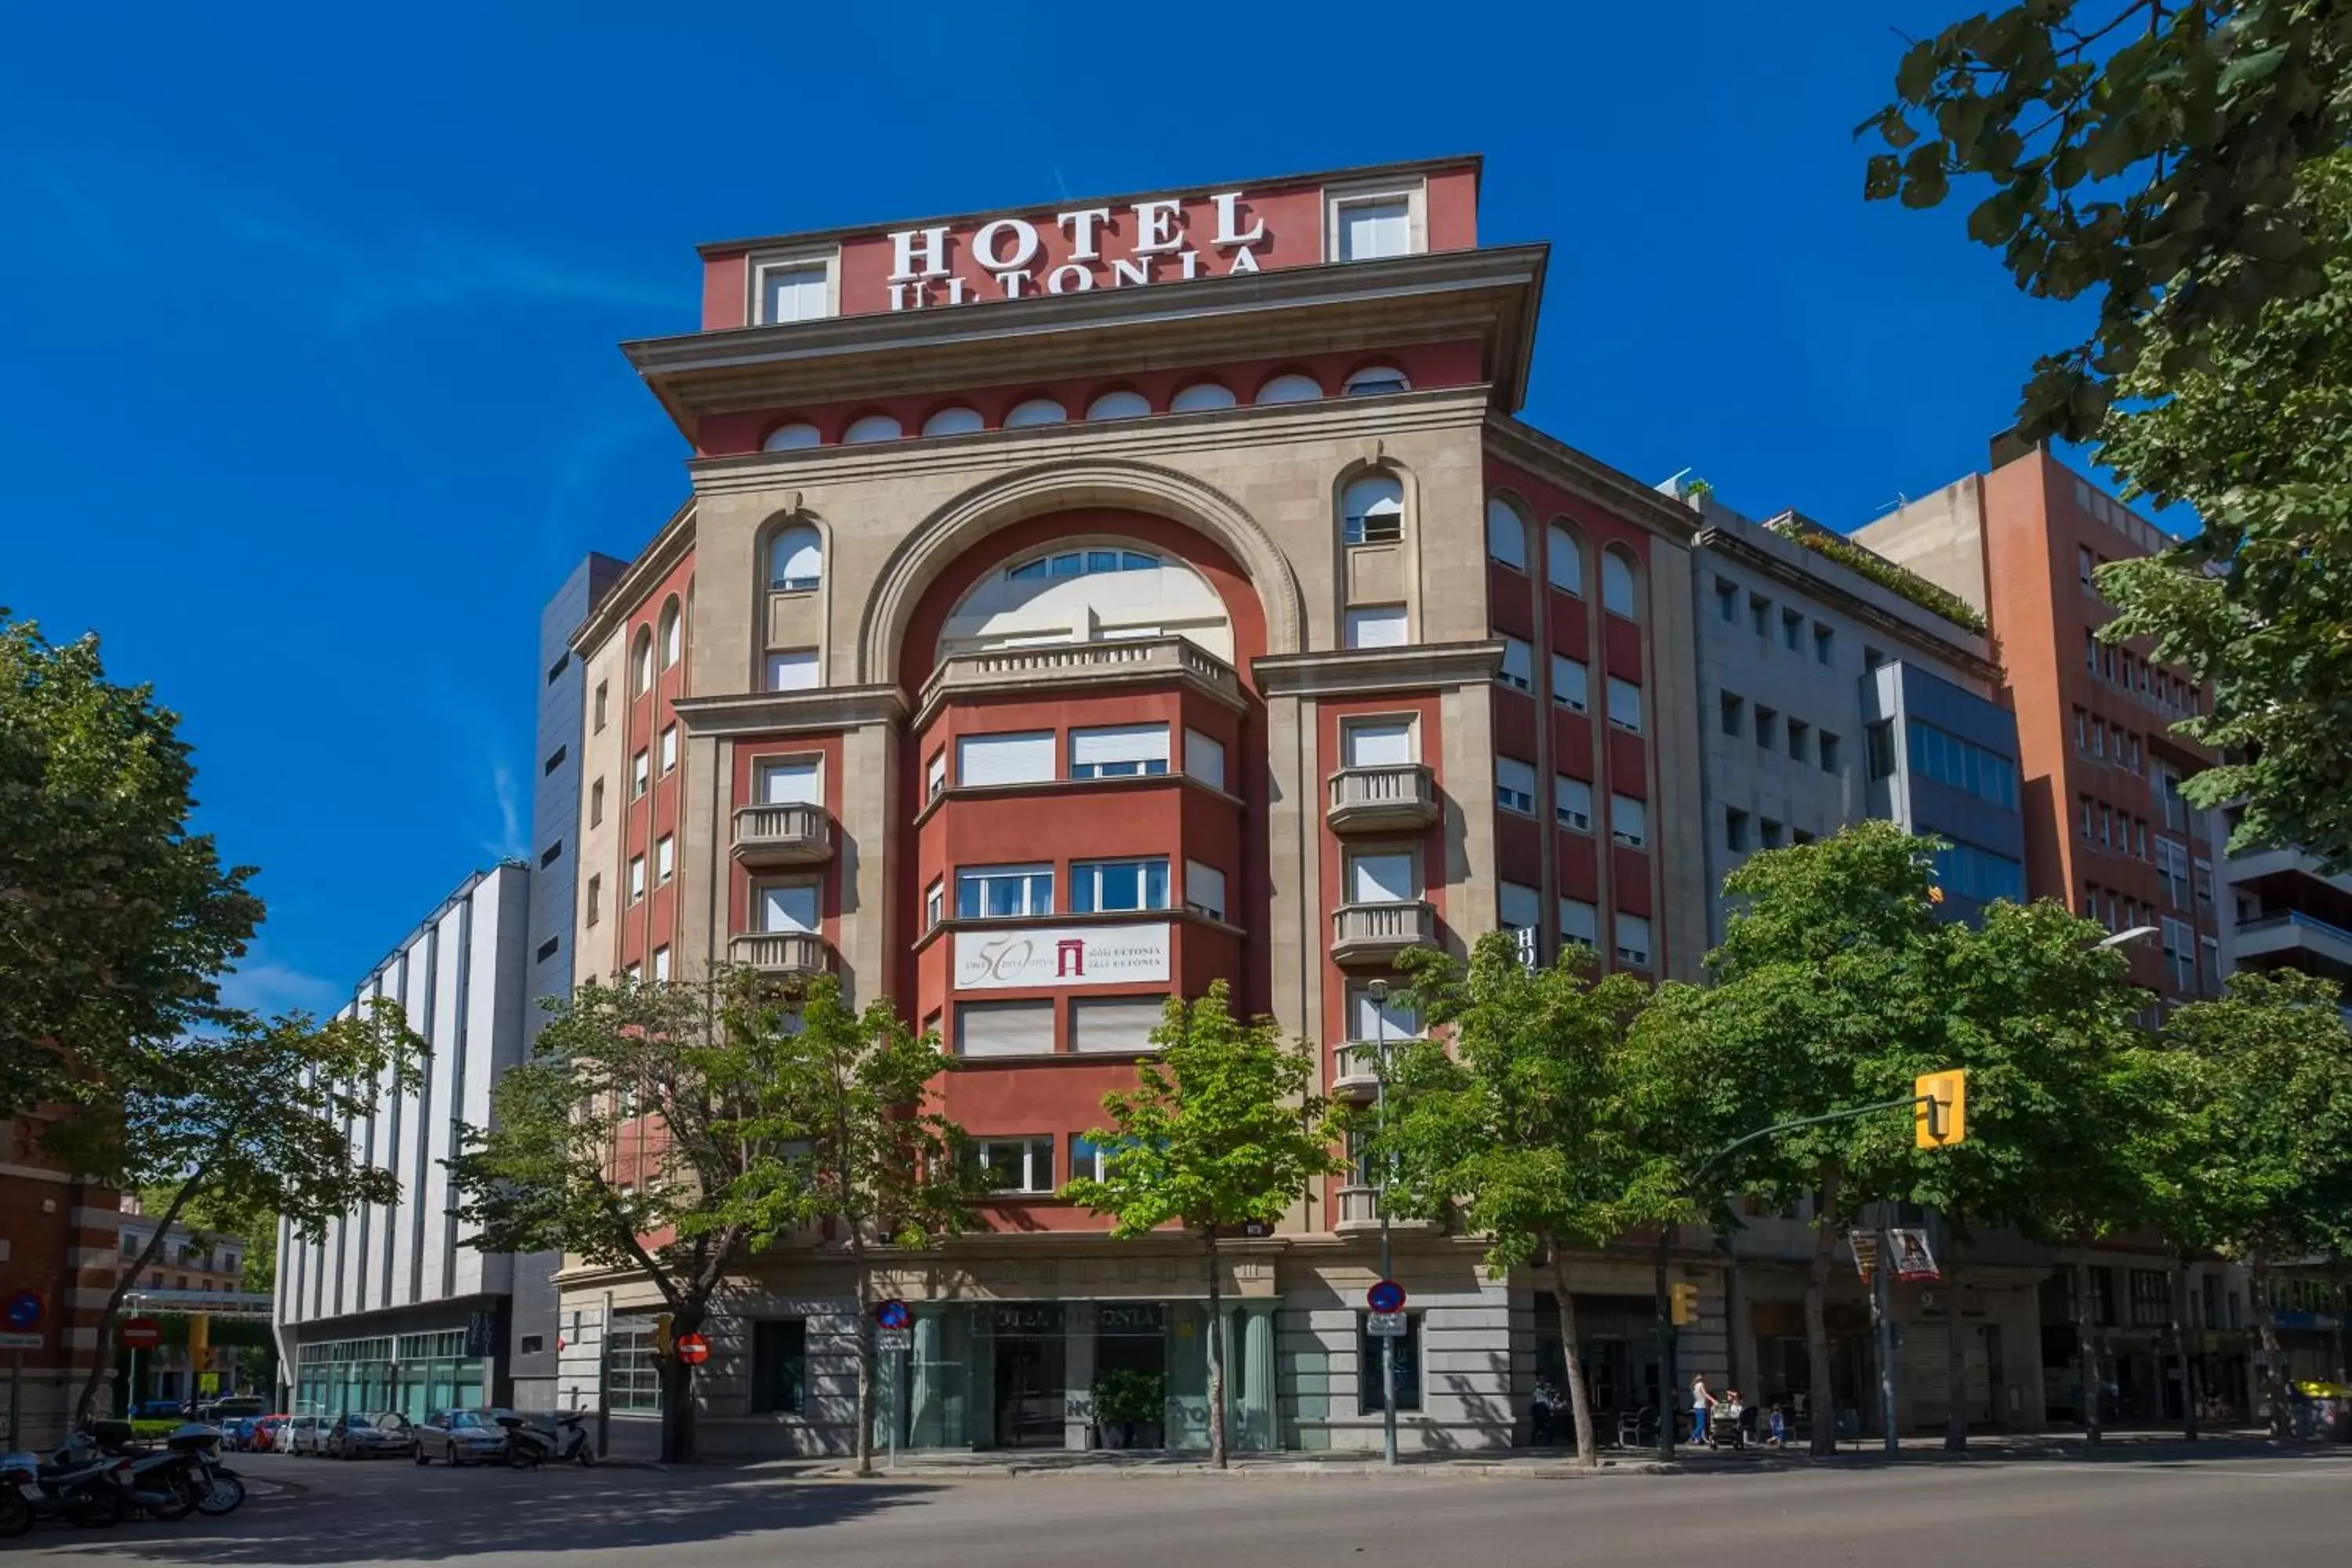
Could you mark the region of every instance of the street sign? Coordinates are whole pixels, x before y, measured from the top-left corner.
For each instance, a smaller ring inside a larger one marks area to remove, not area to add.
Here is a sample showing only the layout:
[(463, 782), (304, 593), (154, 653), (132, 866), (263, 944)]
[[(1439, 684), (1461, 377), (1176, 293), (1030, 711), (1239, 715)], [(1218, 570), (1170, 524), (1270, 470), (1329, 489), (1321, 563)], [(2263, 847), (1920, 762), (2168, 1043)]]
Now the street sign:
[(884, 1330), (906, 1330), (911, 1325), (911, 1314), (908, 1304), (903, 1300), (892, 1299), (879, 1303), (876, 1310), (877, 1323)]
[(1367, 1331), (1376, 1337), (1408, 1337), (1409, 1324), (1406, 1315), (1401, 1311), (1374, 1311), (1367, 1318)]
[(20, 1290), (8, 1299), (4, 1314), (7, 1328), (17, 1331), (30, 1331), (37, 1327), (43, 1316), (44, 1301), (38, 1294), (30, 1290)]
[(706, 1338), (698, 1333), (688, 1333), (677, 1336), (675, 1344), (676, 1353), (680, 1361), (690, 1366), (698, 1366), (708, 1361), (710, 1353), (710, 1347)]
[(45, 1337), (37, 1332), (0, 1331), (0, 1350), (39, 1350), (45, 1347)]
[(1402, 1285), (1392, 1279), (1384, 1279), (1378, 1281), (1367, 1290), (1366, 1304), (1373, 1314), (1393, 1314), (1401, 1311), (1406, 1302), (1406, 1293)]
[(877, 1331), (877, 1351), (883, 1353), (902, 1354), (911, 1352), (911, 1333), (909, 1330), (883, 1328)]
[(116, 1340), (121, 1347), (133, 1350), (152, 1349), (161, 1343), (161, 1325), (155, 1319), (142, 1316), (125, 1319), (116, 1325)]

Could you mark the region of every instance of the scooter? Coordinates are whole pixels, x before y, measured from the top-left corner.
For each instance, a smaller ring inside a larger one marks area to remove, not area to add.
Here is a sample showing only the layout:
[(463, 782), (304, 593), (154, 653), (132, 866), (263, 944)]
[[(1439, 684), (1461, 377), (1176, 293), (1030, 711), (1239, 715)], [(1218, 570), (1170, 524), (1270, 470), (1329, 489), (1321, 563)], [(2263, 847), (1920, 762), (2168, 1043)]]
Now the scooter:
[(20, 1451), (0, 1456), (0, 1538), (22, 1534), (39, 1520), (63, 1520), (80, 1527), (110, 1526), (131, 1512), (125, 1489), (117, 1482), (117, 1471), (128, 1472), (130, 1459), (93, 1453), (84, 1437), (59, 1453), (70, 1462), (44, 1465), (37, 1455)]
[(173, 1478), (194, 1510), (213, 1517), (233, 1512), (245, 1500), (246, 1491), (242, 1479), (219, 1458), (224, 1434), (216, 1427), (198, 1423), (184, 1426), (168, 1436), (165, 1445), (182, 1462)]
[(583, 1468), (593, 1467), (595, 1456), (583, 1425), (583, 1416), (573, 1413), (560, 1413), (555, 1417), (559, 1431), (551, 1435), (519, 1416), (502, 1415), (497, 1418), (507, 1434), (506, 1457), (511, 1468), (533, 1468), (549, 1460), (578, 1463)]

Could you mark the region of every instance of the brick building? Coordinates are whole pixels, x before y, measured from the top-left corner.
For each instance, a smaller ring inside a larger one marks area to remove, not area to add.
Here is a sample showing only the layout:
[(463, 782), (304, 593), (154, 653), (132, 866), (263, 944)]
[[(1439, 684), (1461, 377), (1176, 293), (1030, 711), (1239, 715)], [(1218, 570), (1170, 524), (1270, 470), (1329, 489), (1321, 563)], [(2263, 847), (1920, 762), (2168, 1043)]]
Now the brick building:
[(119, 1194), (60, 1168), (41, 1144), (41, 1121), (28, 1117), (0, 1122), (0, 1304), (29, 1293), (40, 1302), (40, 1320), (32, 1329), (20, 1331), (0, 1324), (11, 1336), (0, 1365), (16, 1362), (22, 1371), (0, 1378), (0, 1436), (13, 1439), (9, 1446), (53, 1444), (62, 1439), (82, 1384), (98, 1352), (97, 1324), (117, 1278)]

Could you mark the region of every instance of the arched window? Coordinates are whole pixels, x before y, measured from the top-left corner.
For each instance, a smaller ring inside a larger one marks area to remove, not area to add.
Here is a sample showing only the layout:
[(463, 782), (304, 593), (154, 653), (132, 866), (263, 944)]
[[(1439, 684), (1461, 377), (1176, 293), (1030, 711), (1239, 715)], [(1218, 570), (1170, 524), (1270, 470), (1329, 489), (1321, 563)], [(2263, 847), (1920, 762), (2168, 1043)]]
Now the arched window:
[(1323, 390), (1319, 383), (1304, 374), (1286, 374), (1272, 378), (1260, 387), (1254, 401), (1258, 405), (1275, 405), (1319, 400), (1323, 395)]
[(677, 600), (672, 599), (664, 609), (661, 626), (661, 666), (666, 669), (677, 667), (682, 656), (683, 634), (683, 618)]
[(776, 451), (814, 447), (821, 443), (821, 434), (814, 425), (803, 422), (792, 422), (782, 426), (770, 432), (762, 441), (762, 450)]
[(1583, 584), (1581, 551), (1578, 539), (1565, 527), (1556, 521), (1548, 528), (1546, 561), (1548, 581), (1551, 586), (1581, 597)]
[(1499, 496), (1490, 497), (1486, 510), (1486, 529), (1488, 550), (1490, 558), (1523, 572), (1527, 564), (1527, 528), (1525, 520), (1512, 503)]
[(984, 428), (984, 422), (977, 411), (968, 406), (953, 405), (934, 412), (924, 423), (920, 433), (926, 437), (952, 435), (976, 432)]
[(1403, 516), (1402, 486), (1395, 477), (1386, 474), (1369, 474), (1353, 480), (1343, 492), (1341, 527), (1343, 543), (1350, 545), (1395, 543), (1402, 540)]
[(903, 427), (899, 420), (888, 414), (873, 414), (857, 418), (845, 429), (843, 439), (846, 443), (864, 443), (896, 439), (903, 436)]
[(1176, 394), (1170, 405), (1171, 412), (1178, 413), (1222, 409), (1235, 406), (1237, 401), (1232, 391), (1221, 384), (1212, 381), (1202, 381), (1187, 385)]
[(770, 546), (770, 585), (772, 590), (798, 592), (816, 589), (821, 584), (823, 567), (823, 544), (817, 529), (805, 525), (793, 525), (778, 531)]
[(1050, 398), (1039, 397), (1025, 400), (1016, 405), (1006, 416), (1003, 421), (1004, 427), (1009, 428), (1050, 425), (1067, 421), (1067, 412), (1062, 404)]
[(1097, 396), (1088, 407), (1087, 416), (1089, 420), (1106, 420), (1137, 417), (1150, 415), (1151, 411), (1150, 402), (1140, 395), (1130, 390), (1115, 390)]
[(654, 676), (654, 643), (651, 627), (645, 627), (639, 632), (633, 658), (634, 692), (641, 694), (651, 690)]
[(1343, 394), (1349, 396), (1370, 395), (1408, 391), (1411, 384), (1402, 371), (1390, 366), (1367, 366), (1352, 373), (1344, 383)]
[(1601, 560), (1601, 584), (1603, 608), (1609, 612), (1633, 620), (1640, 619), (1633, 565), (1622, 546), (1611, 545), (1603, 552)]

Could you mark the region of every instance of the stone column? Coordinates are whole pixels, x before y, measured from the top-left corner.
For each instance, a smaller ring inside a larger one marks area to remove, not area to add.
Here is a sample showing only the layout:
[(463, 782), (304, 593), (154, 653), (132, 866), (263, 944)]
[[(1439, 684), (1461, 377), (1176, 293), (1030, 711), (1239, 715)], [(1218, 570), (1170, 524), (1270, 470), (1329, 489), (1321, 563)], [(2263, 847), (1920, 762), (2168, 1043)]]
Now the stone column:
[(1064, 1304), (1065, 1322), (1065, 1377), (1066, 1405), (1065, 1446), (1068, 1451), (1085, 1451), (1092, 1447), (1094, 1425), (1092, 1389), (1096, 1368), (1096, 1343), (1092, 1302), (1067, 1302)]
[(1244, 1394), (1241, 1410), (1244, 1447), (1258, 1451), (1270, 1451), (1279, 1447), (1277, 1426), (1278, 1406), (1274, 1331), (1275, 1307), (1269, 1303), (1250, 1305), (1240, 1312), (1243, 1328), (1240, 1364), (1244, 1368)]
[(934, 1302), (915, 1305), (910, 1363), (911, 1404), (908, 1446), (918, 1448), (938, 1447), (945, 1444), (945, 1407), (943, 1334), (945, 1307)]

